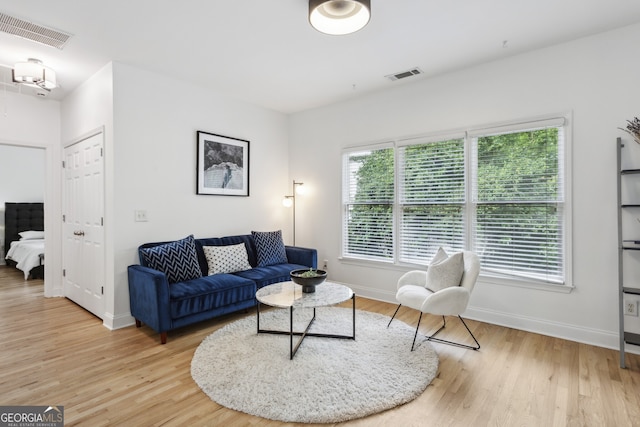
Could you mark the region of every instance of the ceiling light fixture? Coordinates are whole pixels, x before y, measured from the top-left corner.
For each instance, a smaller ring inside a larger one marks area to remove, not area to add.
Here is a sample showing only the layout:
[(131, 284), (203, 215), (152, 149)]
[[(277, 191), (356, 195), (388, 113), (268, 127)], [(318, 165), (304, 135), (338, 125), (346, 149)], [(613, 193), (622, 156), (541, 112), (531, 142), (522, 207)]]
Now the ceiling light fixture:
[(369, 22), (371, 13), (370, 0), (309, 0), (309, 22), (315, 29), (323, 33), (331, 35), (343, 35), (355, 32), (363, 28)]
[(27, 62), (22, 62), (16, 63), (12, 71), (13, 82), (38, 87), (49, 91), (57, 87), (56, 76), (55, 71), (48, 67), (44, 66), (42, 62), (37, 59), (29, 58)]

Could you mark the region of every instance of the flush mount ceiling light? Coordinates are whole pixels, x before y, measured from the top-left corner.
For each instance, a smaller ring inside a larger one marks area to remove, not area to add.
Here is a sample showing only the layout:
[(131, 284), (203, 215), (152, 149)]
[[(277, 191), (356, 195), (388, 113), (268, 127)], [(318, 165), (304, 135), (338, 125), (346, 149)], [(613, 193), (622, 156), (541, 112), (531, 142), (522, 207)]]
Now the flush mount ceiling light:
[(13, 78), (13, 82), (28, 85), (35, 86), (49, 91), (57, 87), (56, 76), (53, 70), (43, 65), (41, 61), (37, 59), (30, 58), (27, 62), (16, 63), (12, 71)]
[(333, 35), (343, 35), (352, 33), (362, 29), (369, 22), (370, 16), (370, 0), (309, 0), (309, 22), (315, 29), (323, 33)]

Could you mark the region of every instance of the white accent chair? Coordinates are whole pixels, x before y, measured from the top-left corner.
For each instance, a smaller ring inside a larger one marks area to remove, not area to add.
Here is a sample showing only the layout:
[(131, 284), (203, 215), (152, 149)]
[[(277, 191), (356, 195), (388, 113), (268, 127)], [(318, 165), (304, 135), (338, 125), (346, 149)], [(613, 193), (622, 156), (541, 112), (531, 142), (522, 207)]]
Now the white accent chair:
[[(427, 338), (427, 340), (475, 350), (481, 347), (477, 340), (460, 315), (466, 310), (473, 289), (480, 271), (480, 262), (478, 257), (474, 252), (464, 251), (463, 256), (464, 271), (459, 286), (448, 287), (435, 292), (426, 288), (427, 271), (418, 270), (409, 271), (398, 280), (396, 298), (399, 304), (387, 327), (389, 327), (402, 305), (421, 311), (411, 350), (413, 351), (422, 315), (426, 313), (443, 316), (443, 323), (441, 327)], [(475, 346), (441, 339), (434, 337), (445, 328), (446, 324), (445, 316), (457, 316), (461, 321), (475, 342)]]

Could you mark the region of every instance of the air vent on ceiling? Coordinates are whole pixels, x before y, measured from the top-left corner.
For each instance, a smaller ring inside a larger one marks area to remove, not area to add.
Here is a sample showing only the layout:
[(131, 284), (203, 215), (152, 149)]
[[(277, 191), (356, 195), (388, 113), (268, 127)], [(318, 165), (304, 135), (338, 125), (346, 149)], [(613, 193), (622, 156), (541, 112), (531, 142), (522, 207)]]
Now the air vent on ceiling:
[(39, 25), (14, 17), (5, 14), (0, 12), (0, 31), (49, 46), (62, 50), (68, 40), (72, 35), (61, 31)]
[(420, 74), (424, 74), (422, 70), (416, 67), (416, 68), (401, 72), (392, 74), (385, 76), (387, 78), (391, 80), (392, 81), (394, 81)]

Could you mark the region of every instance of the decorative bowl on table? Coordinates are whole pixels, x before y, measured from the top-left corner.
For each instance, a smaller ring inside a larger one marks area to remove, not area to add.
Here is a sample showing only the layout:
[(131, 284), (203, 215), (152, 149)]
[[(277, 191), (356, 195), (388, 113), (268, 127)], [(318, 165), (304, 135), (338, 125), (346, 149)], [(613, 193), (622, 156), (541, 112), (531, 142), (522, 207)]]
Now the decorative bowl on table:
[(311, 269), (301, 269), (297, 270), (290, 271), (290, 276), (292, 281), (297, 284), (302, 286), (303, 293), (311, 293), (315, 292), (315, 287), (320, 284), (326, 280), (327, 273), (323, 270)]

